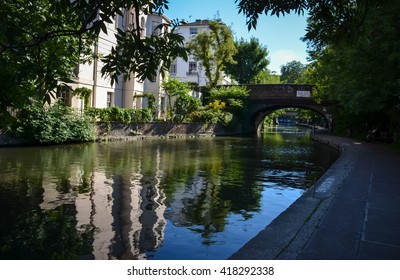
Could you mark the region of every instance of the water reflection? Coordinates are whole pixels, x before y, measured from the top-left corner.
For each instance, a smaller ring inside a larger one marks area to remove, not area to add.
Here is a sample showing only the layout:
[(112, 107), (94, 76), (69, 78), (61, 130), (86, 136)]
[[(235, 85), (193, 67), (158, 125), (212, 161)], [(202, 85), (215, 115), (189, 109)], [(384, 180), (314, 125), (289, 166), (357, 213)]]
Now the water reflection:
[(47, 147), (15, 148), (0, 149), (0, 257), (4, 259), (223, 259), (228, 257), (285, 209), (330, 165), (336, 154), (309, 140), (308, 134), (300, 133), (293, 134), (268, 133), (262, 138), (232, 138), (161, 140), (85, 144)]

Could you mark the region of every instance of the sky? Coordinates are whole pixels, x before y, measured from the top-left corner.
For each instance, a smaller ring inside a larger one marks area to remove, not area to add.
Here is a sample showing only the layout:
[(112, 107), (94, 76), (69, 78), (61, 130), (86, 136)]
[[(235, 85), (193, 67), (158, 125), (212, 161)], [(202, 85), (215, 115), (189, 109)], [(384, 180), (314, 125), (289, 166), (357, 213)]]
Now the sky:
[(306, 16), (290, 15), (283, 17), (260, 15), (256, 30), (253, 29), (249, 32), (247, 28), (245, 15), (238, 13), (238, 9), (235, 0), (170, 0), (168, 6), (170, 8), (163, 13), (171, 19), (186, 20), (192, 22), (198, 19), (211, 19), (219, 18), (232, 29), (235, 39), (243, 38), (248, 41), (253, 37), (257, 38), (261, 44), (268, 49), (270, 62), (268, 68), (280, 75), (280, 66), (294, 60), (299, 61), (305, 65), (307, 62), (306, 43), (299, 39), (305, 35), (306, 20)]

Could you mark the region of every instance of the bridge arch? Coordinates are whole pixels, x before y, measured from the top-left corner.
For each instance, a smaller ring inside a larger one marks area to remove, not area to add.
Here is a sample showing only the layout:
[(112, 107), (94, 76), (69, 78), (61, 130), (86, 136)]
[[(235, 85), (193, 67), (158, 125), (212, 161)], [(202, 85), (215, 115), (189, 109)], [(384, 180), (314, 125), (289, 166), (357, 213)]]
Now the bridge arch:
[(259, 84), (255, 85), (245, 85), (249, 91), (250, 96), (246, 108), (246, 112), (242, 120), (242, 134), (255, 134), (258, 132), (260, 124), (268, 113), (270, 113), (277, 109), (290, 108), (301, 108), (310, 110), (316, 112), (324, 118), (326, 122), (327, 129), (330, 130), (332, 126), (333, 115), (335, 104), (329, 100), (325, 100), (321, 102), (316, 102), (312, 97), (313, 85), (297, 84)]
[(312, 111), (316, 113), (322, 117), (324, 119), (325, 123), (325, 127), (327, 130), (331, 130), (332, 120), (331, 116), (324, 111), (324, 108), (316, 108), (311, 106), (299, 105), (295, 105), (291, 104), (293, 105), (274, 105), (266, 106), (263, 108), (257, 111), (253, 112), (253, 113), (250, 117), (250, 124), (248, 125), (254, 124), (254, 131), (258, 134), (260, 133), (262, 125), (263, 122), (266, 117), (273, 112), (280, 109), (295, 108), (304, 109)]

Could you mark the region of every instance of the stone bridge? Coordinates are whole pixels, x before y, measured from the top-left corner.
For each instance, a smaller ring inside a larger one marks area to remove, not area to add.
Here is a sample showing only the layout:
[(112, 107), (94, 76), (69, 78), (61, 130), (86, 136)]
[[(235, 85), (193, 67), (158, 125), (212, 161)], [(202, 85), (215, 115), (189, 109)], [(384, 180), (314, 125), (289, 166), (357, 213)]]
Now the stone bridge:
[(245, 85), (249, 90), (250, 97), (242, 122), (242, 134), (254, 134), (258, 133), (261, 127), (261, 124), (266, 116), (277, 109), (290, 108), (302, 108), (311, 110), (320, 114), (325, 119), (326, 127), (329, 130), (332, 126), (332, 120), (334, 112), (334, 103), (330, 101), (324, 101), (317, 103), (311, 96), (313, 88), (313, 85), (297, 84), (259, 84), (255, 85)]

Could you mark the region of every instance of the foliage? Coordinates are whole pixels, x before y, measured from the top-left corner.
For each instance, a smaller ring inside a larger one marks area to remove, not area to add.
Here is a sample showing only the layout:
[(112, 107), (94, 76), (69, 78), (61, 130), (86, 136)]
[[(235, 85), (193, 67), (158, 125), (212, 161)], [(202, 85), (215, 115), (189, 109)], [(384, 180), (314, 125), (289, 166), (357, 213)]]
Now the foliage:
[(90, 46), (93, 42), (94, 34), (88, 31), (85, 35), (80, 30), (82, 25), (80, 13), (67, 1), (48, 1), (44, 0), (26, 1), (3, 0), (0, 5), (0, 66), (2, 70), (0, 74), (0, 81), (2, 85), (2, 93), (0, 97), (0, 103), (2, 107), (10, 106), (19, 108), (29, 102), (29, 98), (34, 97), (49, 102), (51, 96), (55, 98), (55, 89), (59, 82), (69, 82), (74, 75), (74, 70), (80, 59), (90, 54)]
[(271, 73), (269, 69), (265, 69), (261, 71), (254, 77), (254, 83), (257, 84), (279, 84), (281, 83), (280, 79), (280, 75), (275, 74), (275, 72), (273, 72)]
[(195, 122), (203, 122), (209, 124), (215, 124), (219, 123), (223, 125), (223, 126), (227, 126), (231, 125), (231, 124), (233, 117), (232, 113), (226, 112), (220, 109), (215, 108), (208, 106), (209, 107), (204, 107), (199, 110), (192, 112), (190, 115), (191, 120)]
[(278, 117), (285, 114), (286, 113), (286, 109), (278, 109), (276, 110), (275, 110), (270, 113), (264, 118), (263, 123), (264, 128), (267, 127), (273, 126), (276, 119)]
[(305, 69), (305, 65), (304, 65), (299, 61), (291, 61), (286, 64), (281, 66), (281, 76), (280, 78), (282, 83), (293, 84), (298, 82), (304, 75)]
[(257, 75), (262, 71), (265, 70), (269, 63), (268, 56), (267, 48), (262, 46), (256, 38), (252, 37), (249, 43), (242, 38), (241, 40), (235, 42), (235, 46), (238, 52), (232, 57), (236, 63), (228, 63), (226, 66), (226, 73), (231, 75), (239, 84), (246, 84), (255, 83)]
[(134, 98), (137, 98), (142, 97), (147, 98), (148, 103), (148, 107), (147, 108), (151, 113), (153, 117), (154, 117), (156, 110), (156, 98), (154, 94), (146, 92), (143, 93), (138, 95), (134, 95)]
[(84, 107), (86, 110), (89, 106), (89, 99), (92, 94), (92, 90), (88, 88), (84, 87), (80, 88), (77, 88), (73, 90), (72, 94), (79, 97), (79, 98), (84, 100)]
[(168, 97), (168, 111), (172, 112), (173, 104), (173, 99), (177, 97), (175, 96), (187, 94), (190, 92), (190, 88), (188, 83), (183, 82), (178, 79), (169, 77), (167, 80), (163, 80), (162, 84), (162, 88), (163, 88), (165, 93)]
[(177, 79), (170, 79), (163, 81), (162, 86), (165, 92), (168, 97), (168, 108), (171, 119), (179, 122), (183, 122), (188, 115), (193, 112), (197, 110), (201, 105), (201, 100), (190, 95), (191, 90), (192, 92), (191, 83), (183, 82)]
[(209, 102), (214, 102), (217, 100), (224, 103), (226, 107), (224, 110), (231, 113), (236, 117), (241, 117), (244, 112), (245, 105), (249, 96), (248, 90), (243, 86), (227, 86), (223, 87), (218, 87), (211, 90), (210, 93)]
[(122, 122), (127, 124), (131, 122), (148, 122), (152, 121), (153, 117), (153, 112), (148, 108), (140, 109), (130, 108), (110, 107), (108, 108), (90, 108), (84, 112), (85, 114), (93, 119), (93, 120), (106, 123), (109, 123), (113, 121)]
[(214, 100), (214, 101), (209, 103), (208, 106), (210, 109), (219, 110), (221, 111), (225, 109), (226, 107), (226, 103), (219, 100)]
[[(156, 75), (159, 70), (162, 75), (168, 72), (171, 66), (171, 62), (178, 56), (187, 60), (187, 51), (184, 45), (184, 37), (173, 30), (179, 23), (174, 23), (177, 24), (173, 27), (171, 32), (162, 32), (157, 36), (151, 36), (143, 38), (140, 32), (128, 32), (125, 30), (118, 29), (117, 37), (117, 45), (111, 49), (111, 53), (102, 59), (105, 65), (100, 72), (105, 76), (109, 76), (116, 83), (122, 74), (125, 79), (129, 79), (133, 73), (138, 80), (150, 79)], [(160, 30), (166, 30), (169, 25), (163, 24)], [(140, 27), (136, 30), (140, 31)]]
[(297, 117), (301, 122), (302, 120), (309, 124), (315, 124), (315, 125), (324, 123), (324, 120), (322, 116), (318, 113), (314, 111), (306, 109), (297, 108), (296, 110), (298, 114), (297, 113)]
[(235, 62), (233, 58), (237, 51), (235, 46), (231, 29), (219, 20), (214, 20), (209, 22), (210, 31), (200, 33), (195, 37), (192, 40), (187, 46), (193, 56), (199, 61), (204, 69), (208, 82), (209, 87), (215, 87), (220, 81), (223, 72), (227, 64), (234, 64)]
[(64, 106), (61, 102), (50, 106), (42, 106), (42, 104), (34, 100), (31, 100), (31, 104), (25, 106), (19, 110), (14, 122), (11, 126), (10, 132), (29, 141), (36, 143), (52, 143), (75, 142), (93, 141), (95, 137), (92, 124), (87, 118), (76, 113), (70, 108)]
[(400, 24), (399, 17), (400, 7), (396, 1), (386, 1), (386, 5), (379, 6), (367, 12), (363, 26), (363, 32), (348, 41), (344, 41), (339, 44), (332, 44), (321, 51), (315, 50), (311, 52), (314, 61), (310, 75), (317, 87), (319, 97), (328, 97), (337, 101), (343, 109), (339, 112), (348, 111), (352, 114), (345, 114), (358, 120), (363, 115), (364, 121), (372, 125), (370, 115), (376, 119), (375, 125), (379, 125), (381, 129), (395, 130), (400, 128), (400, 66), (398, 62), (400, 58), (400, 52), (398, 48), (400, 41), (400, 35), (399, 30), (392, 27)]
[(210, 95), (208, 98), (209, 104), (190, 114), (190, 118), (194, 121), (215, 124), (219, 123), (225, 126), (235, 126), (237, 120), (243, 114), (246, 102), (249, 95), (248, 91), (245, 87), (241, 86), (228, 86), (226, 87), (220, 87), (214, 88), (210, 91)]
[[(34, 97), (47, 102), (55, 95), (54, 90), (60, 82), (69, 83), (75, 76), (75, 67), (80, 63), (85, 63), (98, 58), (93, 56), (92, 49), (95, 40), (101, 32), (107, 33), (107, 24), (113, 23), (112, 19), (123, 15), (124, 11), (130, 10), (134, 15), (135, 23), (132, 28), (119, 29), (117, 35), (117, 47), (113, 47), (111, 53), (102, 59), (105, 64), (102, 70), (102, 74), (109, 77), (115, 82), (120, 74), (127, 77), (134, 72), (136, 77), (143, 79), (153, 76), (159, 69), (164, 70), (168, 69), (172, 60), (178, 56), (183, 58), (187, 57), (186, 49), (183, 44), (183, 37), (173, 32), (161, 32), (160, 36), (142, 37), (140, 22), (141, 16), (164, 11), (168, 6), (168, 0), (122, 0), (118, 1), (110, 0), (77, 1), (63, 0), (54, 1), (44, 0), (3, 0), (0, 4), (0, 69), (0, 82), (2, 86), (2, 94), (0, 94), (0, 108), (4, 112), (6, 107), (20, 108), (29, 102), (29, 98)], [(159, 30), (169, 29), (170, 25), (162, 25)], [(171, 25), (173, 29), (179, 22), (173, 21)]]
[[(256, 27), (258, 16), (263, 13), (280, 16), (291, 12), (300, 13), (308, 12), (306, 33), (303, 40), (307, 41), (311, 58), (313, 62), (306, 71), (308, 80), (316, 86), (315, 96), (319, 99), (328, 97), (337, 101), (340, 107), (338, 112), (350, 112), (346, 116), (362, 122), (369, 122), (370, 116), (376, 118), (375, 123), (383, 129), (400, 131), (400, 84), (399, 53), (400, 36), (398, 28), (393, 28), (400, 25), (398, 14), (400, 7), (397, 0), (386, 0), (382, 1), (372, 0), (345, 1), (321, 0), (295, 1), (257, 0), (253, 1), (243, 0), (236, 0), (240, 11), (246, 15), (249, 28)], [(352, 121), (346, 121), (351, 125)]]
[(326, 45), (348, 39), (355, 35), (360, 31), (367, 12), (373, 9), (380, 4), (392, 1), (388, 0), (381, 1), (375, 0), (360, 0), (356, 1), (348, 0), (341, 1), (331, 0), (301, 0), (291, 1), (269, 0), (236, 0), (239, 9), (239, 13), (243, 13), (247, 19), (248, 29), (256, 28), (259, 15), (263, 14), (267, 15), (284, 16), (290, 13), (302, 14), (306, 13), (309, 15), (309, 19), (304, 39), (308, 41), (313, 48), (323, 49)]
[(201, 105), (201, 100), (188, 94), (182, 94), (177, 97), (174, 105), (175, 121), (176, 119), (180, 123), (184, 121), (187, 116), (191, 113), (197, 110), (198, 110)]

